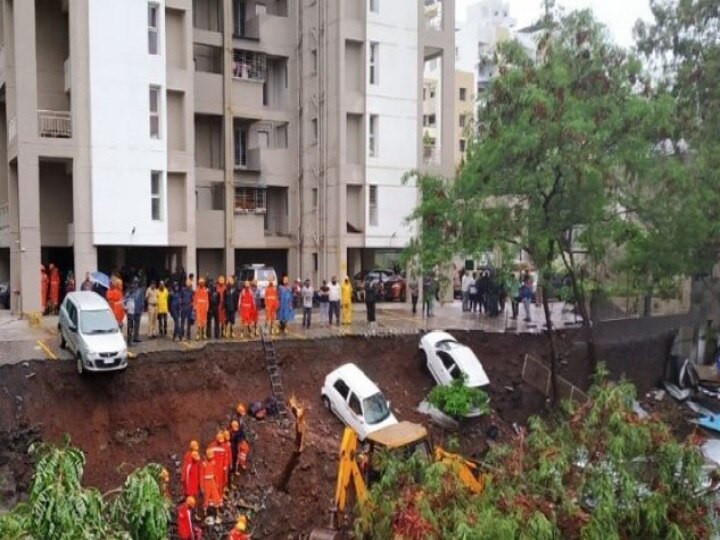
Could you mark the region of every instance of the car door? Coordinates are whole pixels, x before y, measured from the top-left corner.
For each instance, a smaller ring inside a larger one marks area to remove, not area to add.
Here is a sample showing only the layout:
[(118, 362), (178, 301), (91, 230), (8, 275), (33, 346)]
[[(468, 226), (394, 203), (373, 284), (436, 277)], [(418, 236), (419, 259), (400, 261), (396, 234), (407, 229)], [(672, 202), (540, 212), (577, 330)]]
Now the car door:
[(450, 354), (445, 351), (437, 351), (438, 359), (440, 360), (439, 365), (439, 376), (441, 384), (446, 385), (450, 385), (454, 378), (458, 376), (459, 372), (459, 368)]
[(79, 338), (78, 315), (77, 309), (73, 302), (68, 300), (66, 303), (66, 312), (67, 318), (65, 327), (66, 329), (66, 339), (72, 351), (76, 353), (79, 351)]
[(439, 358), (437, 349), (432, 345), (427, 347), (428, 370), (430, 371), (431, 375), (438, 384), (442, 384), (443, 379), (441, 374), (442, 368), (441, 362)]
[(349, 394), (347, 403), (348, 415), (350, 419), (350, 425), (363, 439), (365, 435), (365, 427), (361, 403), (358, 397), (351, 391)]
[(348, 385), (340, 378), (338, 378), (333, 385), (333, 390), (331, 398), (333, 409), (335, 412), (346, 425), (350, 425), (350, 416), (347, 402), (350, 392)]

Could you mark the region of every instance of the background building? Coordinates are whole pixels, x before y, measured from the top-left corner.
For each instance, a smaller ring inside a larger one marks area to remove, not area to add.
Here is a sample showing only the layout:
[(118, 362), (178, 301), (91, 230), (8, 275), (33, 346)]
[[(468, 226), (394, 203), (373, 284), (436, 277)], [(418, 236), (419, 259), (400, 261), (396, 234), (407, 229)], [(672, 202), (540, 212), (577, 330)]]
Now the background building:
[[(0, 0), (0, 211), (0, 281), (9, 277), (12, 289), (20, 291), (23, 311), (39, 310), (39, 265), (50, 261), (82, 278), (85, 271), (117, 269), (125, 265), (160, 272), (180, 266), (200, 274), (231, 273), (244, 263), (271, 263), (278, 271), (315, 279), (392, 263), (413, 234), (404, 221), (416, 202), (416, 188), (401, 181), (404, 172), (418, 168), (452, 174), (457, 120), (454, 116), (454, 0), (152, 0)], [(438, 63), (438, 151), (426, 161), (422, 142), (423, 78), (426, 62)]]

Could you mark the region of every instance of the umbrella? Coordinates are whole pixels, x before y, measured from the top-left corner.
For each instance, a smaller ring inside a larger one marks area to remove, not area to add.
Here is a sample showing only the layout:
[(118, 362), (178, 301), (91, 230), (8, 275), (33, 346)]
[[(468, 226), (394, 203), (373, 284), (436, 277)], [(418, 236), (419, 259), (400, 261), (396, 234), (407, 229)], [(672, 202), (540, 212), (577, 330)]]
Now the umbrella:
[(110, 285), (110, 278), (104, 273), (98, 271), (90, 273), (90, 278), (91, 282), (99, 285), (105, 288), (105, 289), (109, 289)]

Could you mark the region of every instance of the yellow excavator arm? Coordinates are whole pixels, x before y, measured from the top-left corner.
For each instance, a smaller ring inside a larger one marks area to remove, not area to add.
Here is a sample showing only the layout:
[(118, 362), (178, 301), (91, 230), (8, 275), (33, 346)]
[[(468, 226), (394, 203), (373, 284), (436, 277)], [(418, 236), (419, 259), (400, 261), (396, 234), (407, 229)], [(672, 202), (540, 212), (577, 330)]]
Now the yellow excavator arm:
[(479, 471), (478, 464), (465, 458), (461, 455), (448, 452), (440, 447), (435, 447), (435, 460), (446, 464), (455, 470), (460, 481), (464, 485), (473, 493), (478, 494), (482, 492), (486, 478)]
[(357, 501), (362, 505), (367, 499), (367, 488), (356, 460), (356, 456), (358, 440), (356, 432), (347, 426), (343, 432), (338, 469), (338, 474), (335, 497), (335, 502), (338, 513), (342, 514), (346, 508), (348, 488), (351, 482), (355, 489)]

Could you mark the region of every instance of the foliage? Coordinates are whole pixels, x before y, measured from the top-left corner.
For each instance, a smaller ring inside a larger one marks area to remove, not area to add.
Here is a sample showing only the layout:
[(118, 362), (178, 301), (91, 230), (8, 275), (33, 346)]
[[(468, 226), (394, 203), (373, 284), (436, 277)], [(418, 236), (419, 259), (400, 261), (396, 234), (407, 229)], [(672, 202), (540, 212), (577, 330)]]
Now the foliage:
[(85, 461), (83, 453), (70, 445), (70, 437), (66, 437), (59, 446), (44, 444), (32, 445), (31, 452), (37, 459), (27, 503), (19, 504), (10, 513), (0, 516), (0, 538), (11, 540), (42, 540), (47, 539), (70, 540), (103, 538), (109, 540), (149, 540), (166, 538), (168, 517), (165, 500), (160, 491), (157, 479), (158, 465), (149, 465), (131, 474), (118, 498), (108, 506), (98, 490), (81, 486)]
[(457, 379), (454, 379), (450, 385), (436, 385), (431, 391), (428, 397), (428, 401), (444, 413), (455, 418), (460, 418), (466, 416), (472, 409), (479, 409), (482, 415), (489, 414), (489, 400), (487, 395), (482, 389), (466, 386), (465, 381), (465, 377)]
[(693, 442), (679, 443), (673, 439), (667, 425), (653, 417), (639, 418), (632, 410), (636, 390), (628, 382), (610, 383), (601, 380), (590, 392), (591, 400), (585, 405), (564, 404), (557, 418), (549, 420), (531, 419), (528, 430), (515, 437), (511, 442), (495, 446), (483, 460), (483, 470), (492, 477), (481, 495), (472, 495), (459, 483), (454, 473), (441, 463), (427, 463), (414, 458), (407, 461), (389, 461), (379, 481), (370, 488), (369, 504), (360, 507), (355, 529), (358, 538), (491, 539), (546, 539), (671, 538), (702, 539), (710, 537), (712, 530), (708, 512), (710, 500), (702, 487), (701, 454)]

